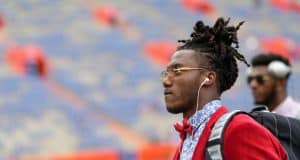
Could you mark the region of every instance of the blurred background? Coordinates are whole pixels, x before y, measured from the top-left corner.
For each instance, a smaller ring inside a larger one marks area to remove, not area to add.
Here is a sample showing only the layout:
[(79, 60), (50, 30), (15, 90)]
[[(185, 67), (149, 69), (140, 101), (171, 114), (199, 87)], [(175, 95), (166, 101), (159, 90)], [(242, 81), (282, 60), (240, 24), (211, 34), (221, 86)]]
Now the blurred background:
[[(196, 20), (202, 20), (207, 24), (212, 25), (219, 15), (225, 18), (231, 17), (231, 24), (237, 25), (239, 21), (246, 21), (239, 31), (240, 52), (245, 55), (248, 61), (256, 54), (262, 51), (274, 51), (290, 59), (293, 66), (293, 73), (289, 82), (289, 93), (296, 99), (300, 99), (298, 79), (300, 78), (300, 0), (245, 0), (239, 1), (217, 0), (73, 0), (0, 0), (0, 49), (1, 53), (0, 74), (0, 159), (15, 160), (23, 159), (32, 160), (48, 159), (53, 160), (92, 160), (96, 159), (115, 160), (161, 160), (170, 159), (179, 140), (179, 136), (173, 128), (173, 124), (181, 119), (180, 115), (172, 115), (166, 112), (163, 100), (163, 91), (159, 76), (176, 47), (178, 39), (187, 39)], [(221, 101), (231, 109), (241, 109), (249, 111), (253, 105), (250, 91), (245, 80), (246, 66), (241, 63), (239, 79), (231, 90), (224, 93)]]

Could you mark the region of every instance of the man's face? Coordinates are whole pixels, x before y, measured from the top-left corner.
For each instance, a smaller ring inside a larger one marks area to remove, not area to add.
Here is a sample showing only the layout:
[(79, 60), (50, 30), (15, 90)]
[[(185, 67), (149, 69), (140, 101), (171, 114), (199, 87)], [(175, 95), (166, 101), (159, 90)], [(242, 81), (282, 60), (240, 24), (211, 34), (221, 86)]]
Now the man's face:
[(268, 105), (272, 100), (274, 97), (276, 93), (276, 82), (274, 78), (269, 74), (267, 66), (256, 66), (251, 69), (251, 72), (247, 80), (252, 92), (253, 97), (255, 102), (255, 104), (261, 104)]
[(194, 110), (197, 102), (197, 93), (200, 82), (200, 74), (202, 70), (191, 70), (178, 72), (173, 72), (173, 68), (174, 69), (185, 67), (196, 68), (200, 67), (201, 57), (202, 59), (205, 57), (197, 55), (193, 50), (180, 50), (175, 52), (171, 59), (170, 63), (167, 65), (167, 69), (168, 75), (162, 80), (164, 88), (164, 96), (167, 109), (170, 113), (186, 113), (190, 111)]

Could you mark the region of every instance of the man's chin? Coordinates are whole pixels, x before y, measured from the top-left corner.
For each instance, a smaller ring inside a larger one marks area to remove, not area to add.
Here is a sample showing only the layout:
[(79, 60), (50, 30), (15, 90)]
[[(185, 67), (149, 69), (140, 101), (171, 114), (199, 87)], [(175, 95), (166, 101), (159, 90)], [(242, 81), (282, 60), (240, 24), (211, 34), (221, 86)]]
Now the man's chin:
[(256, 100), (255, 103), (255, 105), (267, 105), (266, 102), (260, 100)]
[(168, 112), (174, 114), (178, 114), (183, 112), (179, 109), (179, 108), (167, 106), (168, 107), (166, 107)]

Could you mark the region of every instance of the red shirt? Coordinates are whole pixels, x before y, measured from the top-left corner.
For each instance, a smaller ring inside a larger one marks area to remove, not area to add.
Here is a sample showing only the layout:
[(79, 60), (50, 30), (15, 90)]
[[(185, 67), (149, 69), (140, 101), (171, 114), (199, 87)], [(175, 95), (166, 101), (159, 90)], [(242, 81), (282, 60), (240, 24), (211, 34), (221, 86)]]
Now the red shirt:
[[(234, 117), (229, 124), (225, 130), (223, 146), (224, 150), (224, 155), (226, 160), (282, 160), (287, 160), (287, 154), (275, 136), (265, 128), (253, 119), (247, 115), (243, 114), (239, 114)], [(219, 117), (228, 111), (225, 107), (220, 107), (212, 116), (205, 127), (200, 137), (197, 145), (194, 152), (192, 160), (205, 160), (205, 155), (206, 145), (211, 132), (213, 126)], [(174, 156), (174, 160), (179, 160), (180, 156), (179, 147)]]

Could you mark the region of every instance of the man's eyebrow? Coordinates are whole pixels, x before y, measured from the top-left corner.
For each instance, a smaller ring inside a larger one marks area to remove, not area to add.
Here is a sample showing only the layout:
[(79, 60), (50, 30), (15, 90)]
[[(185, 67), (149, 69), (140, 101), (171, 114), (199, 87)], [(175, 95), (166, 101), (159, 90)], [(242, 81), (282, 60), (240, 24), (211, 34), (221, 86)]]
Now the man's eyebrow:
[(175, 68), (183, 66), (183, 64), (178, 63), (174, 63), (170, 65), (171, 68)]

